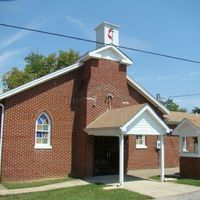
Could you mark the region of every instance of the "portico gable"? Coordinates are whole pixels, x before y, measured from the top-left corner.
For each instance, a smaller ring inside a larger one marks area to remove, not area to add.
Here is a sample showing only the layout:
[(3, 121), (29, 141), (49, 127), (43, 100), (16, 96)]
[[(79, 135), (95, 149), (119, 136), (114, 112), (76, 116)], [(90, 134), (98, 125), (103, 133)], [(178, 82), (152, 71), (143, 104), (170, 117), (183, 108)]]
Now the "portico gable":
[(164, 135), (170, 132), (170, 130), (166, 124), (162, 120), (153, 110), (148, 104), (141, 104), (115, 109), (109, 110), (100, 116), (86, 127), (85, 130), (89, 135), (100, 136), (119, 136), (119, 182), (122, 187), (124, 180), (124, 136), (129, 135), (156, 135), (160, 136), (160, 155), (161, 181), (164, 181)]

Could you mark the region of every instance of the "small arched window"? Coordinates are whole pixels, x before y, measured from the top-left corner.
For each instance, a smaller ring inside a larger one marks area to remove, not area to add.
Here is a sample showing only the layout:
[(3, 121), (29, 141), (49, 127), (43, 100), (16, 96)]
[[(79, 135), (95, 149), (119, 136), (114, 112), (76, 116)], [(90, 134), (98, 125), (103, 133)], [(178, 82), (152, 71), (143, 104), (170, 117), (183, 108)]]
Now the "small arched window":
[(44, 113), (41, 113), (38, 117), (36, 121), (36, 125), (35, 140), (35, 148), (51, 148), (51, 122), (49, 117), (48, 114)]

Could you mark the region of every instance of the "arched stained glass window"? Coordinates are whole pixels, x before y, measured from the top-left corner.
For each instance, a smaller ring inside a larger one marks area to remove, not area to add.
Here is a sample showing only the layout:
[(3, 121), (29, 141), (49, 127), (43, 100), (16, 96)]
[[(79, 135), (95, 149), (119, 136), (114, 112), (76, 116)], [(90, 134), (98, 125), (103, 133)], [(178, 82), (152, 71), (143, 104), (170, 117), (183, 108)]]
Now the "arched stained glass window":
[(49, 116), (45, 113), (41, 113), (37, 119), (36, 122), (36, 130), (35, 143), (35, 147), (38, 148), (42, 148), (51, 147), (50, 144), (52, 143), (50, 142), (51, 136), (51, 122)]

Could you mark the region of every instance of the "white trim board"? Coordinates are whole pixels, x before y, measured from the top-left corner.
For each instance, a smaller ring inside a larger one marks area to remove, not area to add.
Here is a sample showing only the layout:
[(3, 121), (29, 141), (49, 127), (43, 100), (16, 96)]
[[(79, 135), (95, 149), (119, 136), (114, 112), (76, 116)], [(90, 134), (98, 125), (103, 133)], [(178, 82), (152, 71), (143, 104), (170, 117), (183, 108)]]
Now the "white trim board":
[(69, 66), (62, 69), (61, 69), (49, 74), (37, 79), (27, 83), (23, 85), (9, 91), (1, 94), (0, 96), (0, 100), (7, 98), (16, 94), (24, 91), (31, 88), (48, 81), (59, 76), (63, 75), (79, 68), (84, 64), (82, 63), (76, 63), (74, 64)]
[(119, 62), (126, 65), (132, 65), (133, 63), (133, 61), (121, 51), (116, 47), (112, 45), (107, 45), (104, 47), (102, 47), (98, 49), (96, 49), (87, 53), (76, 62), (85, 61), (86, 61), (90, 59), (90, 58), (105, 59)]

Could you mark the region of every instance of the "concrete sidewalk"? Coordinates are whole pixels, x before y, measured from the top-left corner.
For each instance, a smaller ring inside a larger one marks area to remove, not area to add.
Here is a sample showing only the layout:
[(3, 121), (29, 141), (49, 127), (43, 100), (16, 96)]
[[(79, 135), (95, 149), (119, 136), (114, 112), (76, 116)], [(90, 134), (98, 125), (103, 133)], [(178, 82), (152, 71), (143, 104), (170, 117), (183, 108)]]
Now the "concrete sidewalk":
[[(185, 198), (186, 199), (192, 199), (196, 200), (196, 199), (196, 196), (200, 194), (200, 187), (193, 186), (173, 183), (171, 182), (166, 182), (162, 183), (158, 181), (148, 179), (150, 178), (148, 177), (154, 176), (159, 174), (159, 170), (157, 169), (150, 169), (146, 170), (133, 170), (128, 172), (128, 175), (125, 176), (124, 189), (126, 189), (130, 191), (136, 192), (150, 196), (157, 199), (168, 200), (180, 200)], [(102, 176), (90, 177), (85, 180), (88, 182), (93, 183), (97, 182), (106, 184), (110, 186), (111, 187), (105, 187), (105, 189), (112, 189), (117, 188), (118, 180), (119, 180), (117, 175), (113, 175), (111, 176)], [(165, 169), (165, 174), (168, 175), (178, 175), (179, 172), (179, 168), (167, 168), (169, 169)], [(197, 199), (199, 200), (200, 198), (200, 197), (198, 198)]]
[(200, 187), (193, 186), (180, 184), (173, 183), (167, 182), (161, 183), (161, 182), (146, 180), (137, 180), (139, 181), (130, 182), (126, 182), (124, 185), (124, 189), (131, 191), (139, 192), (139, 193), (147, 195), (157, 199), (160, 198), (173, 197), (171, 196), (183, 195), (199, 191), (200, 193)]
[[(160, 200), (187, 200), (191, 199), (195, 200), (199, 200), (200, 192), (200, 187), (179, 184), (167, 182), (163, 183), (156, 181), (147, 179), (147, 177), (159, 174), (158, 173), (158, 170), (135, 170), (128, 173), (132, 175), (125, 175), (124, 189), (125, 189), (147, 195)], [(60, 183), (58, 183), (42, 186), (29, 188), (13, 189), (7, 189), (3, 187), (0, 187), (0, 196), (26, 193), (35, 192), (39, 192), (58, 189), (78, 186), (85, 185), (92, 183), (102, 183), (107, 185), (104, 189), (116, 189), (118, 184), (119, 176), (117, 175), (107, 175), (109, 176), (104, 176), (88, 177), (83, 180), (77, 179)], [(177, 169), (168, 169), (165, 174), (171, 174), (176, 173)]]
[(199, 200), (200, 198), (200, 191), (196, 191), (198, 192), (186, 193), (187, 194), (178, 195), (170, 197), (157, 198), (157, 200)]
[(87, 182), (79, 179), (75, 179), (77, 180), (74, 180), (58, 183), (51, 184), (42, 186), (26, 188), (15, 189), (11, 189), (1, 188), (0, 191), (0, 196), (9, 195), (20, 194), (34, 192), (39, 192), (51, 190), (66, 188), (78, 186), (90, 184)]
[[(160, 174), (160, 169), (144, 169), (140, 170), (132, 170), (128, 171), (128, 173), (126, 174), (133, 176), (142, 178), (147, 179), (152, 176), (155, 176)], [(165, 171), (165, 175), (172, 175), (174, 176), (178, 175), (180, 170), (178, 169), (180, 168), (166, 168)]]
[[(192, 186), (188, 185), (178, 184), (170, 182), (166, 182), (162, 183), (158, 181), (157, 181), (130, 176), (125, 176), (125, 180), (123, 188), (133, 192), (137, 192), (146, 195), (150, 196), (156, 199), (169, 200), (173, 200), (177, 199), (177, 194), (180, 200), (181, 200), (181, 197), (185, 196), (192, 193), (197, 192), (200, 194), (200, 187)], [(103, 189), (117, 189), (118, 180), (118, 176), (114, 175), (112, 176), (102, 176), (87, 178), (86, 181), (92, 183), (103, 183), (108, 185), (111, 187), (106, 187)], [(172, 199), (168, 198), (170, 197), (175, 197)]]

